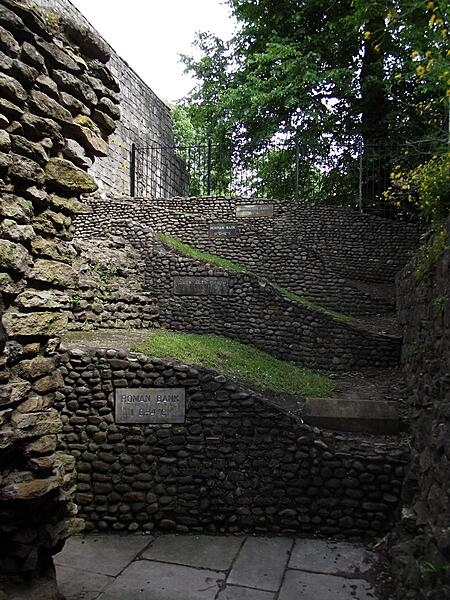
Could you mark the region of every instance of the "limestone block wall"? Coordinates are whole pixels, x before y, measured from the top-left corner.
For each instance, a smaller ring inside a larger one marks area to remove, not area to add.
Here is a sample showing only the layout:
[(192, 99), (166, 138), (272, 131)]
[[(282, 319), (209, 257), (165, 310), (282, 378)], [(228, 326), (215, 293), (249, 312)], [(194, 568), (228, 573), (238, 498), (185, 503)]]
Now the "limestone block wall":
[[(138, 269), (131, 267), (132, 252), (127, 253), (129, 267), (139, 271), (141, 279), (123, 277), (122, 269), (111, 270), (109, 278), (83, 276), (83, 282), (80, 286), (78, 302), (74, 304), (70, 328), (77, 330), (85, 328), (160, 327), (173, 330), (224, 335), (245, 343), (250, 343), (278, 357), (312, 368), (339, 370), (369, 367), (385, 367), (398, 364), (401, 341), (399, 337), (370, 330), (354, 320), (345, 320), (307, 305), (288, 299), (264, 281), (253, 275), (227, 270), (180, 254), (155, 239), (154, 235), (141, 229), (137, 222), (130, 230), (129, 223), (119, 220), (115, 223), (114, 234), (131, 232), (136, 255), (140, 258)], [(175, 293), (174, 288), (177, 278), (202, 278), (203, 286), (216, 278), (225, 291), (223, 295), (205, 292), (197, 295)], [(102, 256), (93, 261), (88, 256), (82, 273), (102, 272), (118, 262), (108, 250), (110, 243), (105, 239), (93, 239), (83, 242), (86, 252), (91, 244), (101, 248)]]
[[(405, 457), (397, 442), (388, 438), (364, 439), (326, 434), (299, 422), (255, 393), (241, 388), (215, 372), (170, 361), (107, 349), (88, 351), (71, 347), (63, 356), (64, 395), (56, 403), (64, 422), (61, 448), (76, 458), (77, 482), (76, 499), (88, 530), (115, 531), (149, 531), (159, 529), (181, 532), (320, 532), (327, 535), (360, 536), (378, 536), (389, 528), (399, 495)], [(162, 388), (183, 388), (186, 395), (185, 423), (158, 425), (116, 424), (114, 414), (114, 390), (118, 388)]]
[[(63, 426), (54, 402), (62, 381), (58, 366), (58, 335), (68, 322), (69, 300), (66, 288), (75, 284), (77, 275), (71, 265), (74, 253), (69, 244), (73, 229), (71, 219), (84, 206), (77, 200), (81, 193), (95, 191), (95, 181), (85, 170), (87, 164), (104, 151), (114, 120), (108, 121), (101, 108), (110, 92), (106, 84), (99, 94), (89, 84), (90, 70), (84, 57), (75, 53), (66, 39), (40, 17), (33, 6), (22, 1), (1, 0), (0, 8), (0, 352), (0, 596), (10, 598), (57, 598), (51, 555), (61, 549), (67, 534), (67, 528), (77, 511), (70, 494), (73, 490), (73, 459), (57, 451), (57, 437)], [(101, 47), (93, 38), (90, 52), (102, 58)], [(85, 114), (84, 107), (90, 108), (91, 119)]]
[[(104, 45), (111, 57), (108, 66), (117, 83), (115, 100), (120, 107), (120, 121), (109, 143), (110, 148), (108, 156), (100, 158), (90, 169), (91, 174), (102, 183), (106, 194), (116, 197), (130, 194), (130, 161), (131, 147), (134, 142), (138, 147), (155, 146), (174, 147), (170, 109), (135, 72), (104, 40)], [(157, 162), (142, 161), (138, 164), (139, 178), (148, 195), (169, 197), (185, 193), (187, 182), (184, 164), (171, 150), (165, 150)], [(50, 19), (53, 12), (61, 16), (63, 21), (67, 17), (83, 25), (86, 29), (98, 36), (93, 27), (69, 0), (37, 0), (36, 4), (50, 12)]]
[[(407, 470), (402, 496), (405, 507), (402, 513), (403, 518), (396, 529), (393, 538), (393, 553), (398, 598), (426, 598), (432, 600), (450, 597), (450, 471), (449, 467), (450, 455), (450, 219), (432, 236), (427, 245), (402, 272), (398, 280), (399, 316), (404, 332), (402, 359), (409, 396), (411, 431), (411, 460)], [(422, 268), (428, 264), (428, 270)]]
[[(354, 315), (376, 314), (394, 309), (394, 276), (405, 264), (417, 245), (420, 231), (417, 225), (391, 221), (337, 207), (303, 205), (298, 203), (273, 201), (273, 216), (251, 217), (237, 217), (237, 208), (249, 204), (267, 204), (267, 201), (238, 198), (174, 198), (170, 199), (146, 199), (106, 201), (90, 199), (91, 214), (85, 214), (76, 220), (77, 236), (86, 238), (110, 231), (116, 218), (127, 219), (131, 230), (138, 221), (158, 231), (170, 234), (201, 250), (213, 253), (243, 266), (255, 273), (328, 308)], [(234, 224), (236, 237), (210, 237), (210, 227), (215, 224)]]

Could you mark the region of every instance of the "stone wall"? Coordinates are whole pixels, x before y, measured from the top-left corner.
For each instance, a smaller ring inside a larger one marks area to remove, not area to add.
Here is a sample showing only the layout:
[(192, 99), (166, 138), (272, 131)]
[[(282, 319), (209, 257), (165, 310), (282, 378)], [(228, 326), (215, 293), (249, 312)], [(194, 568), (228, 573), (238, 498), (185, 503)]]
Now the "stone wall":
[[(327, 535), (341, 534), (347, 537), (380, 535), (389, 528), (401, 485), (405, 457), (396, 440), (385, 438), (363, 439), (323, 433), (299, 422), (255, 393), (241, 389), (221, 375), (205, 369), (109, 349), (85, 351), (75, 348), (62, 355), (65, 386), (56, 405), (63, 418), (62, 448), (77, 459), (77, 501), (87, 529), (125, 531), (162, 529), (183, 532), (320, 532)], [(186, 394), (186, 417), (184, 423), (158, 425), (116, 424), (114, 414), (114, 389), (141, 388), (183, 388)]]
[[(144, 328), (152, 327), (191, 332), (224, 335), (242, 342), (252, 344), (278, 357), (312, 368), (339, 370), (393, 366), (399, 361), (400, 337), (372, 330), (355, 320), (347, 320), (284, 296), (266, 282), (253, 275), (228, 270), (183, 255), (155, 239), (154, 235), (135, 223), (131, 231), (128, 223), (119, 219), (111, 228), (115, 235), (132, 231), (133, 251), (124, 249), (124, 240), (91, 239), (77, 243), (82, 253), (78, 269), (83, 274), (77, 292), (79, 296), (73, 306), (73, 318), (70, 329), (131, 327)], [(199, 295), (175, 291), (174, 286), (186, 283), (185, 277), (200, 278), (201, 291)], [(209, 285), (219, 286), (219, 290), (206, 291)], [(117, 244), (125, 252), (119, 260)], [(101, 251), (92, 253), (91, 246), (97, 246)]]
[(450, 344), (450, 219), (428, 242), (428, 246), (402, 271), (398, 282), (399, 316), (404, 332), (402, 359), (409, 395), (411, 431), (411, 460), (406, 475), (403, 491), (404, 508), (401, 522), (394, 532), (392, 552), (398, 599), (439, 600), (450, 597)]
[[(311, 206), (289, 202), (273, 202), (273, 216), (253, 217), (236, 217), (236, 211), (239, 206), (263, 202), (240, 198), (175, 198), (170, 199), (98, 201), (93, 199), (89, 202), (92, 212), (77, 219), (77, 236), (86, 238), (110, 231), (117, 217), (127, 221), (131, 237), (136, 222), (145, 224), (155, 230), (170, 234), (195, 247), (235, 262), (258, 274), (292, 291), (328, 308), (354, 315), (376, 314), (394, 309), (394, 276), (405, 264), (418, 242), (419, 230), (416, 225), (392, 221), (368, 215), (362, 215), (349, 209), (324, 206)], [(210, 237), (211, 224), (236, 224), (236, 237)]]
[[(98, 159), (90, 170), (91, 174), (102, 183), (106, 194), (113, 196), (121, 196), (130, 194), (130, 163), (131, 147), (134, 142), (138, 147), (155, 146), (163, 146), (170, 149), (174, 144), (170, 109), (108, 44), (103, 42), (111, 57), (108, 67), (118, 83), (115, 90), (117, 103), (120, 103), (121, 118), (116, 130), (109, 143), (110, 148), (108, 156)], [(152, 164), (145, 160), (138, 163), (139, 178), (148, 196), (171, 196), (185, 193), (187, 183), (184, 163), (174, 155), (172, 150), (166, 149), (157, 162)], [(36, 0), (35, 4), (48, 11), (49, 19), (53, 18), (52, 13), (73, 19), (98, 35), (91, 25), (69, 0)]]
[[(58, 366), (58, 334), (67, 324), (69, 303), (65, 288), (76, 283), (76, 274), (70, 264), (74, 253), (68, 242), (73, 230), (70, 217), (84, 207), (76, 197), (96, 189), (95, 180), (82, 169), (107, 147), (107, 135), (114, 126), (114, 119), (105, 129), (106, 115), (101, 108), (112, 93), (105, 84), (100, 93), (90, 86), (90, 58), (105, 59), (101, 43), (92, 38), (89, 56), (78, 56), (57, 29), (44, 22), (32, 6), (22, 1), (2, 0), (0, 4), (0, 283), (0, 540), (0, 596), (10, 598), (57, 598), (51, 555), (60, 550), (68, 534), (67, 529), (76, 512), (71, 496), (73, 485), (73, 459), (55, 450), (62, 425), (60, 417), (54, 406), (55, 394), (62, 382)], [(84, 107), (91, 109), (91, 119), (86, 116)]]

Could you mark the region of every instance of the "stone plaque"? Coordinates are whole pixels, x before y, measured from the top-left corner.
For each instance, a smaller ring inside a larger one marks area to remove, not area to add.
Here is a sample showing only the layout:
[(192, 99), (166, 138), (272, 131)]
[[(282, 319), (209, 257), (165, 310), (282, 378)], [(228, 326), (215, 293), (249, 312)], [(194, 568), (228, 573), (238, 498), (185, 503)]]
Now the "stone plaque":
[(121, 424), (185, 423), (185, 388), (117, 388), (115, 391), (115, 422)]
[(233, 223), (223, 224), (209, 224), (209, 238), (230, 238), (237, 237), (238, 233), (238, 225)]
[(190, 296), (229, 295), (229, 283), (227, 277), (204, 277), (174, 276), (174, 294), (179, 295)]
[(236, 217), (273, 217), (273, 204), (250, 204), (248, 205), (241, 205), (236, 207)]

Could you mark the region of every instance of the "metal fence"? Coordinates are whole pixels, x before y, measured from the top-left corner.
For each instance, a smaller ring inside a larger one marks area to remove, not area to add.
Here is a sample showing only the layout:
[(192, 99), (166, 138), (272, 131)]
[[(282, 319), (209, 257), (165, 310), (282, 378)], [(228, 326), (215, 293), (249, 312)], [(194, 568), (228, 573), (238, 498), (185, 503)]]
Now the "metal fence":
[(383, 193), (391, 183), (391, 174), (396, 164), (413, 164), (413, 153), (408, 153), (408, 145), (382, 141), (365, 145), (358, 137), (345, 143), (323, 139), (314, 147), (304, 145), (298, 136), (289, 143), (277, 141), (263, 147), (234, 148), (209, 142), (190, 146), (161, 146), (156, 144), (145, 147), (133, 147), (131, 171), (131, 195), (155, 197), (152, 175), (156, 173), (158, 177), (169, 177), (170, 165), (175, 163), (170, 157), (176, 157), (178, 171), (171, 187), (172, 195), (188, 196), (224, 195), (265, 198), (290, 199), (297, 201), (351, 206), (361, 211), (371, 212), (390, 217), (394, 216), (396, 209), (384, 201)]

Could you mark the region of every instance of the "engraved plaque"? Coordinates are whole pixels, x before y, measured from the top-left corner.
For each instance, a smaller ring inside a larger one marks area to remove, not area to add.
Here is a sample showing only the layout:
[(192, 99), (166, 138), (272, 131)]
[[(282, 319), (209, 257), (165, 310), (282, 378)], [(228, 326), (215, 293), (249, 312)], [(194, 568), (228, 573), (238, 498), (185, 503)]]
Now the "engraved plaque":
[(203, 295), (207, 296), (214, 295), (229, 295), (229, 283), (227, 277), (202, 277), (174, 276), (174, 286), (173, 290), (175, 295), (194, 296), (199, 296)]
[(236, 217), (273, 217), (273, 204), (250, 204), (248, 205), (241, 205), (236, 207)]
[(238, 233), (238, 225), (233, 223), (223, 224), (209, 224), (209, 238), (230, 238), (237, 237)]
[(115, 391), (115, 422), (121, 424), (185, 423), (185, 388), (117, 388)]

